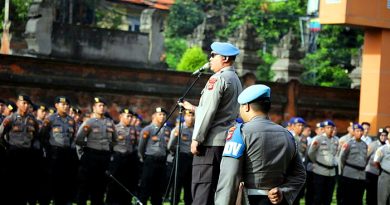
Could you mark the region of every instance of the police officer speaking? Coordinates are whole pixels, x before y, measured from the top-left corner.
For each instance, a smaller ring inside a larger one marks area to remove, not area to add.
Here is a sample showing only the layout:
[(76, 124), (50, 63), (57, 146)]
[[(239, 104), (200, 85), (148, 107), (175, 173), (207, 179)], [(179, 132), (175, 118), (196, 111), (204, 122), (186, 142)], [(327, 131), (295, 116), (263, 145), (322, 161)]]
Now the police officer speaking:
[[(215, 205), (229, 205), (236, 204), (237, 200), (247, 199), (251, 205), (270, 204), (292, 204), (304, 184), (306, 175), (305, 170), (292, 135), (285, 129), (269, 120), (268, 115), (271, 106), (270, 95), (270, 88), (264, 85), (252, 85), (244, 90), (237, 99), (240, 105), (240, 114), (245, 123), (236, 125), (229, 130), (227, 136), (221, 164), (221, 168), (215, 200)], [(238, 195), (240, 181), (244, 183), (244, 196)]]
[(210, 64), (211, 70), (216, 73), (211, 76), (203, 90), (198, 108), (186, 101), (181, 104), (186, 108), (195, 112), (195, 122), (191, 146), (191, 152), (195, 155), (193, 160), (192, 181), (192, 185), (193, 205), (209, 205), (214, 203), (214, 195), (218, 180), (220, 162), (225, 141), (225, 133), (233, 124), (238, 115), (238, 103), (235, 101), (242, 90), (242, 86), (233, 66), (235, 58), (239, 53), (239, 49), (229, 43), (214, 42), (211, 46), (212, 51), (210, 57)]

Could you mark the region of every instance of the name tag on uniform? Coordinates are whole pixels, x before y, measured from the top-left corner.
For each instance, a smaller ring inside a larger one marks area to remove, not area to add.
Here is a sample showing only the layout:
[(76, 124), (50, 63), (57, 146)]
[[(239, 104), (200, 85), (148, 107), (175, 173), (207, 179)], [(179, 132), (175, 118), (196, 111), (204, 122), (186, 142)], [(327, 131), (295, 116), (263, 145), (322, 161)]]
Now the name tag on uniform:
[(246, 147), (245, 142), (244, 144), (243, 138), (241, 132), (241, 128), (242, 124), (237, 124), (235, 129), (231, 138), (226, 141), (223, 153), (223, 156), (226, 157), (240, 158), (243, 154)]

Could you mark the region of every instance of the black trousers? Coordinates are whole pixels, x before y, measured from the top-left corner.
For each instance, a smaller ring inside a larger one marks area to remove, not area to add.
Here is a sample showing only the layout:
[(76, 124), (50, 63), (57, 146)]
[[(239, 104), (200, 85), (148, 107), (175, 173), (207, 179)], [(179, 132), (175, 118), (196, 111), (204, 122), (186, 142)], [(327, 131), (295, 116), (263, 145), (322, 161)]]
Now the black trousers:
[(179, 156), (178, 177), (175, 200), (176, 204), (177, 205), (180, 199), (180, 194), (182, 189), (184, 189), (184, 199), (185, 205), (192, 205), (191, 186), (192, 166), (193, 158), (192, 154), (180, 153)]
[(305, 200), (305, 204), (308, 205), (314, 205), (313, 201), (314, 195), (314, 191), (313, 174), (315, 174), (311, 171), (306, 171), (307, 176), (306, 179), (306, 187)]
[[(136, 153), (120, 154), (122, 153), (115, 152), (112, 157), (110, 164), (110, 173), (121, 183), (133, 194), (136, 194), (137, 189), (138, 177), (138, 165)], [(131, 203), (132, 198), (130, 194), (125, 191), (122, 187), (115, 182), (116, 181), (111, 180), (108, 184), (107, 190), (107, 194), (106, 203), (109, 204), (127, 205)]]
[(28, 201), (32, 200), (37, 189), (37, 185), (32, 183), (34, 177), (34, 173), (36, 173), (36, 168), (34, 165), (33, 157), (33, 153), (32, 149), (19, 148), (15, 147), (10, 147), (6, 152), (5, 173), (4, 177), (5, 185), (4, 187), (5, 191), (4, 195), (5, 197), (5, 204), (20, 205), (25, 205)]
[(223, 147), (222, 145), (217, 147), (199, 147), (199, 155), (194, 156), (193, 160), (192, 177), (192, 187), (193, 205), (214, 205), (214, 196), (217, 187), (220, 170), (220, 164), (222, 159)]
[(147, 204), (149, 197), (151, 198), (151, 205), (162, 205), (162, 197), (164, 189), (164, 181), (166, 173), (165, 163), (166, 161), (166, 157), (161, 157), (145, 156), (143, 167), (143, 171), (141, 177), (140, 195), (140, 199), (143, 204)]
[(343, 192), (344, 194), (344, 204), (349, 205), (362, 205), (363, 203), (363, 199), (364, 189), (365, 185), (364, 180), (359, 180), (346, 177), (343, 176), (339, 178), (342, 180), (340, 181), (342, 185), (345, 189)]
[(102, 151), (86, 148), (84, 148), (84, 153), (80, 160), (79, 175), (80, 185), (79, 183), (78, 201), (77, 205), (85, 205), (90, 195), (91, 205), (104, 205), (104, 195), (108, 179), (106, 172), (108, 170), (111, 153), (108, 151)]
[(378, 177), (380, 176), (367, 172), (366, 173), (366, 204), (369, 205), (377, 205), (377, 193)]
[(49, 169), (50, 185), (53, 199), (55, 204), (58, 205), (66, 204), (72, 202), (73, 194), (74, 187), (72, 182), (74, 181), (73, 174), (77, 168), (73, 163), (73, 155), (72, 151), (75, 151), (69, 148), (51, 147), (49, 153), (50, 167)]
[(345, 198), (345, 189), (348, 189), (348, 187), (344, 187), (345, 185), (345, 183), (343, 183), (343, 177), (339, 175), (338, 175), (336, 179), (337, 179), (337, 188), (336, 193), (337, 205), (346, 205)]
[[(252, 205), (274, 205), (271, 202), (268, 198), (268, 196), (258, 195), (249, 195), (248, 197), (249, 201), (249, 204)], [(281, 203), (278, 205), (288, 205), (287, 201), (284, 198)]]
[(336, 181), (336, 177), (324, 176), (313, 173), (314, 194), (314, 197), (313, 204), (318, 205), (330, 205), (332, 200), (333, 193)]

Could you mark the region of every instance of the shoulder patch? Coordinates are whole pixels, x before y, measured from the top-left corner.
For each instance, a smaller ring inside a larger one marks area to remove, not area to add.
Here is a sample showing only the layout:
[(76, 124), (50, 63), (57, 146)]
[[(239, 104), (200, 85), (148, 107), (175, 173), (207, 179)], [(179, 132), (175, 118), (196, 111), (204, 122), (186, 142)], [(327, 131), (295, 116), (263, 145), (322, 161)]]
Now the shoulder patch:
[(149, 130), (148, 132), (147, 130), (143, 132), (143, 138), (146, 139), (149, 137)]
[(343, 150), (344, 148), (344, 150), (348, 148), (348, 143), (344, 143), (342, 147)]
[(232, 126), (234, 127), (231, 127), (228, 131), (226, 139), (226, 141), (228, 141), (232, 138), (234, 131), (236, 128), (236, 126)]
[(86, 134), (87, 133), (90, 131), (90, 126), (89, 125), (85, 125), (83, 128), (83, 130)]
[(207, 89), (209, 90), (213, 90), (214, 89), (214, 85), (217, 81), (217, 78), (213, 78), (209, 79), (209, 80), (207, 84)]
[(315, 140), (312, 142), (312, 146), (318, 146), (318, 142), (319, 141)]
[(246, 146), (242, 136), (241, 129), (242, 124), (241, 123), (236, 125), (231, 137), (232, 138), (227, 141), (226, 142), (223, 153), (224, 158), (225, 157), (232, 157), (237, 159), (241, 157), (244, 153)]
[(6, 127), (11, 123), (11, 119), (9, 118), (5, 118), (3, 122), (3, 126)]

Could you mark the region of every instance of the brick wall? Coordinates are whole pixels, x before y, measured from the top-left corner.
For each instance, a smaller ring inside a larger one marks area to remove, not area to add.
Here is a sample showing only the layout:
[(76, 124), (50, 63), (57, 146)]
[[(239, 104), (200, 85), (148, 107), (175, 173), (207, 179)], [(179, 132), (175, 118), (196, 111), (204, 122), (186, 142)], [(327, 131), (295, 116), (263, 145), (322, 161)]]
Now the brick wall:
[[(70, 97), (73, 103), (78, 105), (85, 110), (90, 108), (92, 98), (97, 95), (105, 97), (109, 102), (109, 111), (115, 118), (121, 106), (129, 106), (135, 111), (143, 115), (146, 121), (150, 121), (150, 115), (154, 107), (163, 106), (169, 110), (174, 107), (177, 99), (182, 95), (189, 84), (194, 79), (189, 73), (148, 69), (137, 69), (138, 65), (131, 65), (127, 67), (89, 64), (53, 59), (40, 59), (24, 57), (0, 55), (0, 98), (15, 99), (16, 95), (21, 92), (29, 94), (34, 102), (41, 102), (51, 105), (55, 96), (60, 95), (65, 95)], [(291, 81), (287, 83), (264, 83), (272, 88), (272, 108), (270, 116), (273, 121), (281, 123), (293, 116), (303, 116), (313, 127), (319, 120), (331, 119), (335, 121), (340, 133), (345, 133), (349, 122), (358, 120), (359, 100), (359, 90), (305, 86), (296, 81)], [(202, 89), (208, 79), (208, 75), (204, 75), (195, 85), (189, 94), (187, 100), (197, 104)]]

